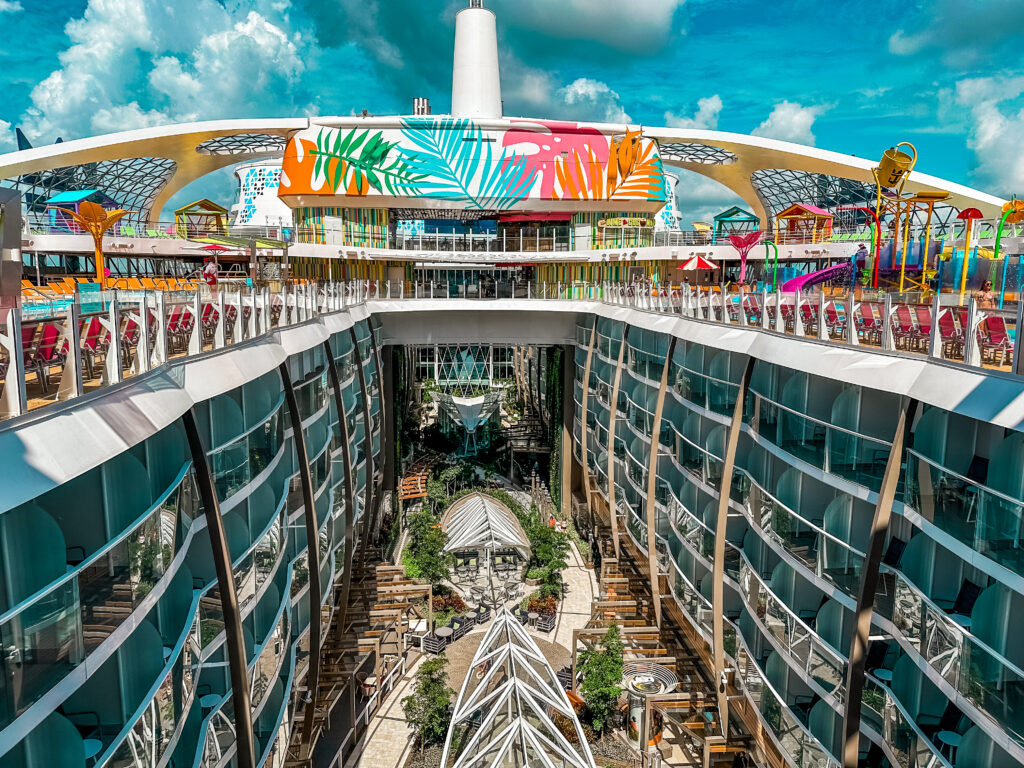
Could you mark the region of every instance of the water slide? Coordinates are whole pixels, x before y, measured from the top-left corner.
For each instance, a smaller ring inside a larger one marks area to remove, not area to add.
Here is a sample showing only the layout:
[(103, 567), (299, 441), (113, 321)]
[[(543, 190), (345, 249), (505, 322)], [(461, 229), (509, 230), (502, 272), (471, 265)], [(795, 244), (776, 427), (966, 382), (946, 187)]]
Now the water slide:
[(782, 284), (781, 289), (783, 293), (791, 293), (801, 291), (812, 286), (844, 278), (849, 283), (854, 263), (847, 261), (830, 267), (793, 278)]

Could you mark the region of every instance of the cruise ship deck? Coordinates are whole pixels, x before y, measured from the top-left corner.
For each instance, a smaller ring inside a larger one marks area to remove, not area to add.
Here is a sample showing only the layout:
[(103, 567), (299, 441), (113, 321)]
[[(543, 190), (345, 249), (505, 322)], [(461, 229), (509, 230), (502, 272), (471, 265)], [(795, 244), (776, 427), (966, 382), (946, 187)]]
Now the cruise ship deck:
[[(916, 149), (902, 143), (875, 161), (757, 136), (693, 129), (507, 117), (503, 114), (495, 13), (474, 0), (457, 13), (451, 114), (436, 115), (418, 98), (412, 115), (212, 121), (141, 129), (0, 153), (0, 741), (0, 768), (394, 768), (748, 766), (766, 768), (1007, 768), (1024, 764), (1024, 645), (1012, 617), (1024, 607), (1024, 296), (1024, 204), (914, 171)], [(675, 171), (695, 172), (728, 186), (745, 202), (688, 231), (675, 212)], [(204, 199), (165, 213), (167, 200), (193, 180), (234, 165), (240, 200), (233, 210)]]

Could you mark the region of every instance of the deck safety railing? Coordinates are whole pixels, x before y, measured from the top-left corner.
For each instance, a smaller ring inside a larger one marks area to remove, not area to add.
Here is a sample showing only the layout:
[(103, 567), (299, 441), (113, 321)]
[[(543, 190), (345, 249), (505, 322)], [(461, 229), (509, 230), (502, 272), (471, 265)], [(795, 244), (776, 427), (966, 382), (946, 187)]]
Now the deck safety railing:
[(729, 293), (710, 286), (592, 283), (532, 283), (504, 282), (464, 286), (455, 294), (447, 284), (356, 280), (343, 283), (293, 285), (276, 291), (225, 286), (213, 294), (204, 286), (198, 291), (114, 291), (72, 294), (37, 300), (25, 299), (18, 308), (0, 309), (0, 419), (17, 416), (49, 403), (72, 399), (162, 366), (173, 359), (227, 347), (364, 302), (415, 302), (444, 300), (597, 302), (702, 322), (750, 328), (818, 343), (870, 348), (887, 353), (1015, 373), (1024, 371), (1020, 363), (1020, 303), (1007, 310), (981, 309), (972, 298), (963, 306), (945, 304), (946, 294), (927, 304), (904, 303), (890, 293), (880, 301), (862, 301), (848, 293), (784, 294), (780, 292)]

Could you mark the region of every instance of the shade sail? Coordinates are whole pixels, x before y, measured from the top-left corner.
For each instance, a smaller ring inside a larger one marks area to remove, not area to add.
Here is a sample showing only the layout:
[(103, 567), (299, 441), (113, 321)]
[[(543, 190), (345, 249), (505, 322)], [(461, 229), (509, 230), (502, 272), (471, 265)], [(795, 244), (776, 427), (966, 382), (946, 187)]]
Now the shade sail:
[[(504, 609), (496, 618), (477, 650), (456, 702), (441, 761), (443, 768), (594, 768), (594, 761), (578, 719), (557, 676), (530, 636), (509, 611)], [(565, 718), (577, 742), (573, 744), (554, 723), (554, 716)]]
[(441, 525), (449, 539), (444, 551), (452, 551), (490, 549), (516, 549), (525, 560), (529, 555), (529, 541), (513, 512), (495, 498), (479, 493), (473, 493), (457, 501), (448, 508), (441, 520)]

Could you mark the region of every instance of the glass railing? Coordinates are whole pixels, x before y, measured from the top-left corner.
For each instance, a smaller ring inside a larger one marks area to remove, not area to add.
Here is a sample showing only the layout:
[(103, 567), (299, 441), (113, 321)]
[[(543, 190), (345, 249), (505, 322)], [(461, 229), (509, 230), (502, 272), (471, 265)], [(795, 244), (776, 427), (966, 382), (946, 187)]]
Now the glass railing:
[(792, 765), (802, 768), (839, 768), (839, 763), (834, 758), (793, 714), (791, 709), (767, 682), (761, 669), (752, 657), (744, 639), (743, 646), (737, 650), (737, 674), (747, 695), (756, 706), (762, 720), (770, 731)]
[(285, 525), (283, 510), (269, 527), (252, 550), (233, 569), (239, 613), (244, 615), (260, 593), (261, 588), (274, 573), (284, 541)]
[(906, 452), (903, 502), (926, 519), (967, 546), (1018, 574), (1024, 573), (1024, 502), (999, 492), (945, 468), (912, 449)]
[(698, 373), (674, 362), (670, 374), (673, 389), (683, 399), (706, 409), (725, 416), (731, 416), (739, 389), (737, 384)]
[(657, 381), (661, 379), (665, 356), (665, 352), (658, 353), (645, 350), (637, 346), (632, 341), (628, 341), (627, 348), (628, 368), (634, 373), (652, 381)]
[(773, 443), (788, 453), (826, 472), (840, 476), (876, 491), (879, 489), (892, 444), (880, 439), (866, 436), (807, 416), (765, 398), (755, 392), (750, 392), (745, 410), (745, 421), (756, 430), (758, 436)]
[(827, 532), (816, 523), (806, 520), (782, 504), (752, 480), (746, 508), (754, 525), (766, 533), (809, 570), (850, 596), (856, 596), (860, 585), (860, 575), (865, 555), (849, 546), (845, 541)]
[(822, 642), (814, 631), (807, 625), (780, 600), (745, 562), (740, 569), (741, 594), (750, 612), (762, 629), (775, 639), (777, 647), (782, 649), (789, 659), (792, 666), (799, 668), (806, 676), (814, 680), (828, 693), (834, 693), (836, 703), (841, 705), (844, 697), (842, 687), (845, 678), (846, 662), (841, 656)]
[(862, 722), (883, 736), (897, 762), (896, 768), (951, 768), (951, 764), (947, 761), (924, 735), (893, 695), (889, 688), (878, 683), (869, 676), (866, 680), (862, 696)]
[(222, 503), (244, 487), (266, 469), (277, 455), (284, 438), (284, 427), (281, 407), (283, 400), (283, 393), (274, 410), (266, 421), (231, 443), (210, 452), (209, 459), (219, 499)]
[(289, 650), (289, 612), (283, 609), (279, 618), (263, 645), (250, 673), (251, 686), (250, 691), (250, 700), (253, 712), (259, 712), (280, 671), (282, 663)]
[(970, 633), (970, 617), (947, 613), (929, 600), (899, 572), (889, 571), (890, 577), (884, 581), (894, 589), (891, 615), (886, 615), (923, 659), (957, 691), (981, 710), (989, 714), (1016, 742), (1024, 743), (1024, 671)]
[(155, 694), (106, 765), (136, 768), (155, 768), (163, 762), (163, 757), (194, 703), (194, 668), (199, 658), (198, 627), (197, 623), (187, 636), (184, 645), (173, 666), (160, 683)]
[(205, 730), (205, 736), (200, 768), (217, 768), (228, 764), (227, 760), (236, 750), (233, 710), (233, 698), (228, 694), (221, 706), (208, 717)]
[(80, 664), (95, 649), (128, 619), (166, 574), (191, 522), (199, 513), (199, 502), (190, 469), (183, 469), (176, 483), (136, 526), (92, 555), (58, 582), (0, 617), (0, 639), (3, 643), (2, 667), (7, 681), (20, 680), (20, 684), (3, 686), (2, 722), (10, 722)]

